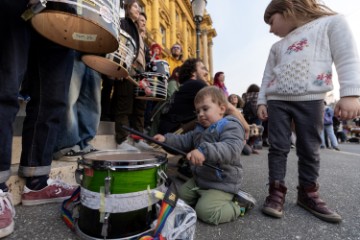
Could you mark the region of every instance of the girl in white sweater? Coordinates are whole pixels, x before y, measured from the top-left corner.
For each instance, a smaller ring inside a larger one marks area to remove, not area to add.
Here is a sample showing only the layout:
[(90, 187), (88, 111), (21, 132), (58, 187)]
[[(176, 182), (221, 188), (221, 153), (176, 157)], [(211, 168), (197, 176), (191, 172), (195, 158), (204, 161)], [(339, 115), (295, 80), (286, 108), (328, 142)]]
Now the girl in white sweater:
[(269, 195), (266, 199), (262, 210), (266, 214), (278, 218), (282, 217), (286, 191), (285, 181), (287, 156), (290, 150), (291, 122), (294, 121), (297, 138), (296, 147), (299, 169), (298, 204), (316, 216), (323, 220), (331, 222), (341, 222), (341, 217), (337, 213), (328, 208), (324, 201), (320, 199), (318, 192), (319, 186), (317, 180), (319, 175), (320, 161), (319, 149), (321, 142), (320, 134), (323, 127), (323, 103), (326, 93), (333, 89), (332, 76), (332, 63), (335, 63), (340, 85), (340, 99), (335, 108), (335, 115), (344, 120), (354, 118), (360, 115), (360, 61), (354, 40), (348, 25), (343, 16), (336, 13), (323, 5), (319, 4), (317, 0), (272, 0), (265, 11), (264, 18), (265, 22), (270, 25), (270, 32), (282, 38), (272, 46), (266, 66), (258, 99), (258, 115), (261, 120), (268, 120), (270, 146), (268, 155), (269, 161)]

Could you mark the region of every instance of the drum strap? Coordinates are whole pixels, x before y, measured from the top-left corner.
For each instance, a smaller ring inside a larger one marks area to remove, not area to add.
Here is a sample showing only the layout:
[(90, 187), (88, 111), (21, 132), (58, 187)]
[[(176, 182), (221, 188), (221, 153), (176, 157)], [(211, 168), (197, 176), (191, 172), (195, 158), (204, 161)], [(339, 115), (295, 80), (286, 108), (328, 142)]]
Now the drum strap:
[[(112, 194), (105, 196), (104, 207), (103, 211), (109, 213), (119, 213), (133, 211), (145, 208), (158, 202), (158, 199), (152, 193), (156, 191), (160, 191), (163, 192), (167, 190), (164, 184), (163, 184), (158, 187), (150, 190), (150, 195), (148, 190), (141, 191), (137, 192), (122, 194)], [(91, 209), (97, 210), (100, 209), (101, 202), (102, 202), (100, 193), (91, 191), (82, 187), (81, 188), (81, 192), (80, 196), (82, 205), (83, 205)]]

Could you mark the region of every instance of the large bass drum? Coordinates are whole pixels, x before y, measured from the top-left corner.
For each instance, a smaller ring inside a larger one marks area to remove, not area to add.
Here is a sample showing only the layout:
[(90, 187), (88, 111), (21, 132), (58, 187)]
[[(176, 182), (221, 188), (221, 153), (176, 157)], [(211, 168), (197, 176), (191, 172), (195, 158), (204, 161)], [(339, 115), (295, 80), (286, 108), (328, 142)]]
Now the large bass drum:
[(46, 6), (45, 10), (33, 16), (31, 19), (32, 26), (42, 35), (50, 40), (66, 47), (84, 52), (101, 54), (115, 51), (118, 47), (118, 39), (120, 28), (120, 10), (124, 10), (120, 8), (120, 0), (85, 0), (81, 1), (73, 0), (48, 0)]

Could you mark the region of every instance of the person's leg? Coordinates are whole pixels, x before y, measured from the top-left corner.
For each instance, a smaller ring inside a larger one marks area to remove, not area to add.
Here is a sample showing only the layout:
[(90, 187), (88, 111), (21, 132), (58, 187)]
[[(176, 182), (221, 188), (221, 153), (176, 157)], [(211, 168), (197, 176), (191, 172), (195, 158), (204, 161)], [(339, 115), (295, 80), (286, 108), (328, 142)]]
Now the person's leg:
[(333, 125), (325, 125), (325, 130), (326, 132), (328, 137), (329, 137), (332, 148), (336, 149), (334, 150), (339, 150), (338, 146), (338, 142), (334, 132)]
[(269, 194), (265, 200), (262, 210), (262, 212), (273, 217), (279, 218), (283, 216), (283, 205), (285, 201), (285, 197), (287, 190), (285, 183), (286, 168), (287, 162), (287, 157), (290, 150), (291, 143), (290, 139), (291, 135), (291, 127), (292, 117), (289, 110), (291, 103), (282, 101), (268, 101), (268, 112), (269, 116), (268, 121), (269, 136), (268, 136), (270, 145), (268, 157), (269, 173)]
[(197, 192), (198, 187), (197, 186), (194, 179), (192, 178), (185, 183), (184, 183), (178, 191), (179, 197), (180, 198), (185, 201), (188, 205), (193, 206), (195, 206), (200, 196)]
[(133, 110), (131, 116), (130, 114), (130, 119), (132, 120), (130, 123), (130, 127), (131, 127), (138, 131), (143, 132), (144, 128), (144, 120), (146, 104), (147, 101), (138, 99), (135, 98), (133, 101)]
[(320, 134), (321, 139), (321, 143), (320, 148), (325, 148), (326, 147), (325, 140), (325, 132), (324, 127), (323, 127)]
[(268, 121), (269, 135), (269, 140), (270, 144), (268, 157), (269, 171), (269, 182), (280, 181), (278, 182), (284, 183), (285, 179), (287, 162), (287, 157), (290, 150), (291, 142), (291, 125), (292, 117), (289, 111), (288, 102), (280, 101), (268, 101), (268, 109), (269, 117)]
[(107, 121), (111, 120), (111, 117), (113, 114), (111, 110), (111, 100), (112, 92), (114, 84), (114, 80), (110, 79), (105, 75), (101, 75), (102, 82), (101, 93), (101, 120), (103, 121)]
[(58, 151), (62, 152), (62, 154), (66, 154), (66, 151), (64, 152), (60, 151), (67, 149), (69, 151), (81, 140), (79, 134), (78, 104), (76, 103), (79, 101), (79, 97), (81, 93), (82, 80), (85, 74), (85, 64), (81, 61), (79, 52), (75, 52), (74, 65), (72, 71), (71, 79), (69, 89), (68, 99), (67, 101), (66, 112), (63, 116), (60, 126), (61, 131), (59, 131), (57, 143), (55, 150), (56, 153), (53, 155), (57, 155)]
[[(50, 202), (59, 202), (71, 195), (75, 188), (56, 181), (52, 181), (48, 178), (51, 168), (52, 156), (57, 139), (60, 123), (65, 113), (69, 87), (73, 65), (74, 51), (56, 44), (47, 40), (32, 30), (33, 40), (32, 45), (30, 48), (29, 62), (27, 74), (29, 74), (31, 83), (30, 91), (32, 99), (27, 105), (26, 111), (26, 115), (23, 126), (22, 143), (22, 150), (19, 171), (19, 175), (26, 178), (26, 185), (22, 197), (23, 205), (32, 205)], [(61, 193), (55, 195), (55, 193), (61, 187)]]
[(241, 207), (236, 204), (233, 200), (234, 194), (228, 193), (221, 191), (213, 189), (207, 190), (199, 190), (197, 191), (200, 196), (196, 205), (195, 210), (199, 219), (207, 223), (215, 225), (232, 221), (239, 217), (239, 215), (245, 212), (241, 210)]
[(95, 136), (100, 122), (101, 102), (100, 90), (101, 86), (101, 82), (100, 75), (95, 71), (86, 66), (85, 75), (83, 79), (79, 98), (77, 102), (78, 120), (79, 132), (79, 136), (80, 140), (78, 144), (83, 151), (87, 152), (93, 149), (88, 149), (89, 143)]
[(323, 103), (323, 100), (313, 101), (299, 102), (295, 104), (294, 117), (297, 137), (298, 136), (296, 147), (297, 147), (299, 179), (297, 204), (310, 212), (320, 219), (330, 222), (337, 222), (341, 221), (341, 217), (336, 213), (327, 207), (326, 203), (321, 199), (318, 192), (319, 186), (317, 180), (319, 176), (320, 164), (320, 152), (319, 150), (321, 142), (321, 131), (323, 127)]
[(26, 8), (28, 1), (20, 0), (18, 1), (6, 0), (1, 2), (0, 17), (0, 31), (3, 35), (0, 39), (0, 147), (0, 229), (0, 238), (3, 238), (11, 234), (14, 230), (14, 225), (15, 209), (11, 200), (11, 194), (6, 183), (10, 176), (11, 159), (13, 135), (13, 126), (19, 107), (18, 96), (20, 85), (24, 78), (27, 64), (30, 39), (29, 32), (29, 24), (24, 21), (19, 17)]
[(295, 127), (297, 138), (296, 149), (297, 147), (297, 153), (299, 160), (298, 164), (299, 168), (299, 185), (308, 185), (316, 182), (319, 175), (320, 161), (320, 154), (319, 150), (321, 143), (321, 134), (323, 127), (323, 123), (321, 114), (314, 114), (323, 112), (323, 106), (321, 106), (322, 101), (320, 99), (319, 101), (297, 102), (293, 110), (294, 115)]
[(129, 121), (129, 115), (133, 112), (134, 90), (134, 85), (129, 81), (125, 79), (121, 81), (116, 81), (114, 84), (114, 92), (115, 90), (114, 96), (115, 106), (114, 110), (115, 114), (115, 139), (118, 145), (123, 143), (126, 139), (129, 133), (121, 128), (121, 125), (130, 126)]
[(4, 35), (0, 40), (0, 111), (0, 182), (3, 186), (0, 188), (5, 191), (8, 190), (5, 183), (10, 177), (10, 172), (13, 134), (13, 123), (19, 109), (18, 94), (21, 82), (23, 81), (27, 65), (28, 55), (30, 40), (30, 26), (19, 17), (26, 7), (28, 1), (13, 1), (9, 0), (2, 3), (0, 18), (0, 30)]

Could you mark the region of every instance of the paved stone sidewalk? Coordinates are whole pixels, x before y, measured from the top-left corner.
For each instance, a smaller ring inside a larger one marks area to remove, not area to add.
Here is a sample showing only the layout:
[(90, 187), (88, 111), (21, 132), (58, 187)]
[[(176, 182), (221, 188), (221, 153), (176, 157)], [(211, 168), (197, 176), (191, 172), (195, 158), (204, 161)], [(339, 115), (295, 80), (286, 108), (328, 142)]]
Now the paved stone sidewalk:
[[(288, 189), (285, 206), (285, 216), (281, 219), (274, 219), (264, 216), (260, 211), (263, 201), (267, 194), (267, 149), (261, 150), (259, 155), (243, 156), (242, 161), (245, 172), (243, 188), (252, 194), (258, 201), (258, 205), (242, 218), (230, 223), (215, 226), (211, 226), (198, 222), (196, 228), (196, 240), (222, 239), (231, 240), (235, 239), (256, 240), (270, 240), (274, 239), (299, 240), (323, 239), (342, 240), (360, 240), (360, 154), (356, 154), (360, 145), (350, 145), (346, 148), (355, 149), (354, 153), (339, 152), (331, 150), (322, 150), (322, 156), (320, 178), (320, 191), (322, 198), (326, 200), (328, 204), (339, 212), (343, 218), (343, 222), (339, 224), (332, 224), (324, 222), (316, 218), (296, 205), (297, 167), (297, 162), (294, 148), (289, 154), (288, 169), (286, 182)], [(76, 235), (67, 228), (60, 218), (60, 204), (50, 204), (48, 205), (30, 207), (16, 206), (17, 211), (15, 233), (5, 239), (24, 239), (40, 240), (77, 239)], [(175, 160), (171, 160), (169, 164), (170, 168), (170, 175), (174, 175)]]

